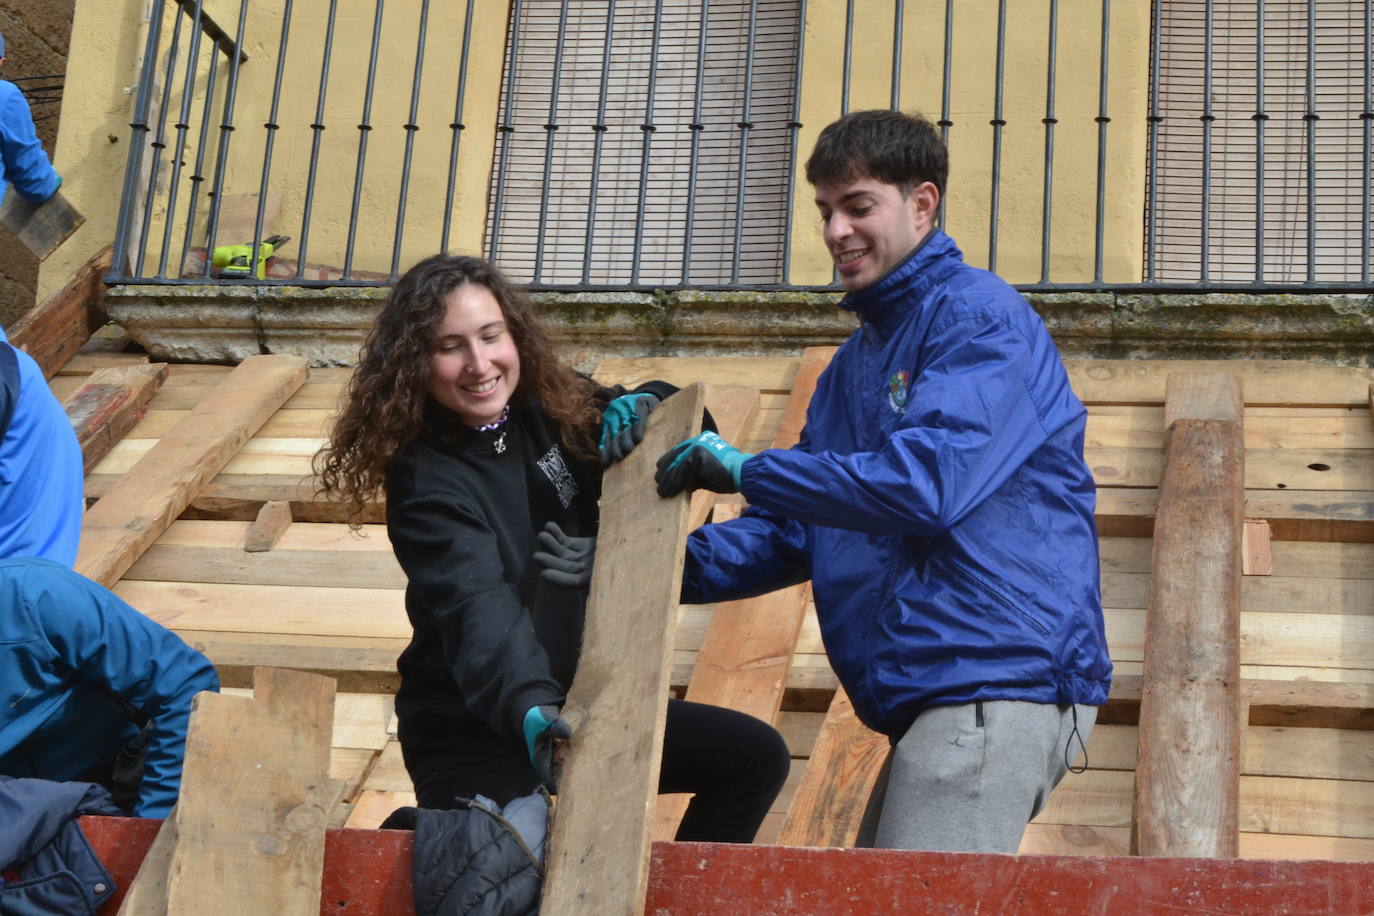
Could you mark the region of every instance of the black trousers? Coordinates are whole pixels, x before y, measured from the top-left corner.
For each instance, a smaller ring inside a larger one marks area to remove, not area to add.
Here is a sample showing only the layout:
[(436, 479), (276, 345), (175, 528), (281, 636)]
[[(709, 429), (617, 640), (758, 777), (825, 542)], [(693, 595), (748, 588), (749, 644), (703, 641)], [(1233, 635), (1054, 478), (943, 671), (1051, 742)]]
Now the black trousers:
[[(774, 728), (751, 716), (724, 708), (670, 699), (668, 703), (659, 792), (694, 794), (675, 838), (681, 841), (751, 842), (787, 778), (790, 759), (785, 743)], [(480, 794), (502, 805), (536, 790), (539, 781), (522, 746), (512, 746), (508, 752), (425, 757), (407, 761), (420, 808), (454, 809), (459, 798), (470, 799)]]

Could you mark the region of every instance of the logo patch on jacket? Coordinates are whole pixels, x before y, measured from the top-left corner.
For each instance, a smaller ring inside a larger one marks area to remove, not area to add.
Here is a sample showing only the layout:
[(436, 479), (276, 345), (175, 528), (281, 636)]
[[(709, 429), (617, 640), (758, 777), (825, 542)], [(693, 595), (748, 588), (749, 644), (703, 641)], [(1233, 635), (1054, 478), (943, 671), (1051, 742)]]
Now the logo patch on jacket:
[(898, 370), (892, 374), (888, 381), (888, 403), (892, 410), (897, 413), (903, 412), (907, 403), (909, 395), (909, 373), (905, 370)]
[(580, 491), (557, 444), (554, 444), (545, 455), (536, 462), (538, 466), (553, 485), (564, 509), (569, 507), (573, 499)]

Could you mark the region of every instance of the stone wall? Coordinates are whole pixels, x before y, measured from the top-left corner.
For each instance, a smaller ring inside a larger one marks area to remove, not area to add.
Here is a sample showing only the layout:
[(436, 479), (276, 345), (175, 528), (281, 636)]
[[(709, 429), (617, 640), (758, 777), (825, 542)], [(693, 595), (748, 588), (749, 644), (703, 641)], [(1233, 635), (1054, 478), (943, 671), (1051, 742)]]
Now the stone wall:
[[(0, 78), (10, 78), (65, 74), (75, 0), (0, 0), (0, 31), (6, 40), (6, 63), (0, 71)], [(0, 326), (9, 326), (35, 304), (39, 263), (12, 234), (0, 227)], [(50, 156), (54, 153), (58, 127), (60, 104), (50, 103), (35, 106), (33, 110), (39, 137)], [(63, 81), (59, 79), (41, 81), (41, 85), (51, 85)], [(21, 88), (33, 83), (20, 83)]]

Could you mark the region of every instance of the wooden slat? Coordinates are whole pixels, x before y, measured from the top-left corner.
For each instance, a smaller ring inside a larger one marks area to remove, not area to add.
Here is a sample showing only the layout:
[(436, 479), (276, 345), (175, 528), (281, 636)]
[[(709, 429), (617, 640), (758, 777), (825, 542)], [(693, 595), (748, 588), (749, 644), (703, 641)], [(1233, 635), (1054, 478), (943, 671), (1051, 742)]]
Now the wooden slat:
[(305, 358), (290, 356), (254, 356), (245, 360), (218, 388), (116, 484), (85, 514), (76, 570), (103, 585), (112, 586), (192, 500), (198, 490), (216, 474), (274, 411), (302, 384), (308, 370)]
[(662, 501), (646, 483), (657, 456), (698, 429), (703, 400), (702, 388), (692, 385), (672, 397), (651, 414), (643, 444), (607, 473), (603, 490), (601, 524), (580, 662), (563, 714), (574, 729), (551, 831), (543, 904), (552, 913), (636, 914), (642, 911), (648, 871), (651, 822), (656, 799), (676, 603), (681, 581), (682, 545), (689, 508), (686, 497)]
[(840, 688), (835, 695), (802, 780), (777, 840), (779, 845), (804, 846), (853, 846), (865, 809), (880, 770), (889, 753), (890, 745), (886, 738), (867, 729), (857, 719), (847, 694)]
[(1247, 404), (1254, 405), (1321, 406), (1364, 406), (1367, 402), (1367, 393), (1374, 371), (1283, 360), (1248, 360), (1241, 363), (1223, 360), (1064, 360), (1074, 390), (1085, 403), (1160, 404), (1164, 402), (1167, 376), (1177, 373), (1238, 373), (1242, 375)]
[(243, 548), (245, 552), (256, 553), (270, 551), (277, 543), (293, 521), (289, 501), (267, 501), (246, 533)]
[(102, 369), (92, 373), (87, 382), (64, 402), (64, 408), (72, 424), (82, 451), (84, 471), (89, 474), (137, 422), (152, 397), (167, 378), (167, 365), (159, 363), (141, 365), (118, 369)]
[(1237, 851), (1237, 784), (1239, 769), (1241, 540), (1243, 524), (1243, 399), (1240, 378), (1228, 375), (1175, 374), (1168, 377), (1165, 478), (1161, 484), (1145, 641), (1140, 749), (1135, 798), (1135, 849), (1142, 855), (1234, 857)]

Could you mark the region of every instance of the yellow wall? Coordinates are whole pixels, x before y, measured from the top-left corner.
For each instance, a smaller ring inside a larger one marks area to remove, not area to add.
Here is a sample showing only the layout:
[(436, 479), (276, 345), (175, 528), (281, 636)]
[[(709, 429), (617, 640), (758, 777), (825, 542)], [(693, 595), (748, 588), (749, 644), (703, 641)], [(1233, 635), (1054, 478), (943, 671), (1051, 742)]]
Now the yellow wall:
[[(57, 163), (66, 180), (63, 191), (87, 217), (86, 225), (45, 263), (40, 276), (40, 297), (52, 292), (114, 234), (143, 36), (140, 25), (152, 0), (77, 0)], [(1052, 279), (1085, 282), (1093, 276), (1100, 0), (1060, 0)], [(1039, 280), (1048, 4), (1040, 0), (1009, 0), (998, 272), (1015, 283)], [(947, 226), (972, 264), (987, 265), (997, 3), (993, 0), (957, 0), (955, 18), (950, 181)], [(1148, 76), (1149, 4), (1115, 4), (1112, 23), (1104, 279), (1140, 280)], [(419, 2), (386, 4), (354, 268), (359, 271), (389, 270), (413, 71)], [(308, 260), (342, 266), (352, 190), (375, 0), (340, 0)], [(443, 0), (432, 4), (401, 269), (439, 248), (465, 2)], [(841, 113), (846, 0), (809, 0), (807, 20), (790, 283), (823, 286), (832, 275), (812, 197), (800, 169), (820, 129)], [(476, 5), (451, 249), (480, 251), (495, 142), (509, 0), (481, 0)], [(268, 230), (293, 236), (283, 256), (297, 256), (328, 0), (296, 0), (270, 188), (281, 196), (281, 209)], [(251, 60), (241, 68), (225, 196), (258, 193), (284, 0), (253, 0), (245, 44)], [(900, 107), (939, 118), (945, 0), (906, 0)], [(850, 109), (889, 106), (894, 0), (857, 0)], [(173, 275), (176, 267), (197, 136), (191, 131), (174, 226)], [(207, 0), (206, 9), (231, 34), (237, 23), (238, 0)], [(162, 230), (156, 229), (145, 268), (153, 270)], [(202, 192), (197, 237), (202, 242), (208, 204)], [(210, 170), (219, 135), (213, 129), (207, 142)], [(170, 173), (165, 158), (158, 189), (163, 193)], [(170, 108), (179, 108), (180, 67)], [(220, 234), (218, 244), (252, 241)]]
[[(1051, 278), (1059, 283), (1093, 280), (1101, 0), (1061, 0), (1059, 7)], [(1040, 278), (1048, 8), (1045, 0), (1008, 0), (1004, 97), (997, 272), (1011, 282), (1034, 282)], [(992, 150), (998, 3), (987, 0), (960, 0), (955, 4), (951, 89), (950, 174), (945, 225), (972, 264), (987, 267)], [(1149, 3), (1114, 4), (1110, 26), (1109, 113), (1104, 277), (1107, 281), (1136, 282), (1141, 276), (1149, 48)], [(821, 240), (821, 227), (802, 167), (821, 129), (841, 114), (846, 0), (813, 0), (808, 5), (795, 201), (791, 283), (816, 286), (830, 282), (832, 267)], [(939, 120), (942, 100), (945, 0), (907, 0), (904, 12), (900, 107)], [(894, 0), (856, 0), (849, 110), (890, 107)]]
[[(59, 287), (94, 251), (113, 237), (135, 96), (136, 68), (144, 46), (140, 24), (152, 4), (146, 0), (78, 0), (67, 82), (68, 89), (57, 153), (66, 194), (87, 217), (86, 227), (48, 260), (40, 280), (45, 292)], [(415, 59), (420, 3), (409, 2), (385, 6), (353, 266), (358, 271), (387, 271), (390, 266)], [(330, 71), (323, 138), (310, 233), (308, 261), (343, 266), (375, 9), (375, 0), (340, 0)], [(401, 269), (440, 247), (465, 2), (431, 2), (408, 199)], [(281, 195), (276, 220), (265, 231), (293, 236), (283, 256), (298, 255), (328, 0), (296, 0), (292, 21), (268, 193)], [(450, 249), (477, 252), (481, 245), (494, 141), (507, 15), (507, 0), (480, 0), (475, 11)], [(240, 69), (224, 199), (259, 192), (284, 0), (253, 0), (243, 45), (250, 59)], [(200, 73), (175, 216), (170, 274), (175, 276), (197, 142), (205, 74)], [(158, 183), (159, 195), (145, 270), (155, 272), (170, 159), (165, 155)], [(237, 0), (206, 0), (205, 9), (232, 36), (237, 24)], [(186, 23), (169, 111), (178, 112), (190, 31)], [(217, 113), (207, 140), (206, 177), (211, 177), (219, 138)], [(202, 185), (196, 240), (203, 245), (210, 180)], [(165, 60), (175, 5), (169, 0), (160, 59)], [(228, 77), (227, 61), (221, 54), (216, 95), (221, 96)], [(251, 242), (251, 227), (245, 238), (217, 235), (216, 244)], [(175, 141), (171, 118), (166, 140), (169, 155)]]

